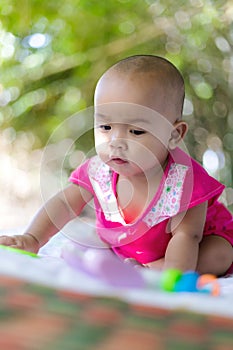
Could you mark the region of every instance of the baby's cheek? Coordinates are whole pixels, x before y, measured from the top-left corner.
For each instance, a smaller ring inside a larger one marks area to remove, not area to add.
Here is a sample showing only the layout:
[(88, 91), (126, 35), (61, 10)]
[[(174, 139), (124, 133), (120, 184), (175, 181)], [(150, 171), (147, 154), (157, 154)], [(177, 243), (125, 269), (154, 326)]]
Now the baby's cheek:
[(105, 139), (106, 138), (101, 137), (97, 137), (96, 139), (95, 137), (95, 147), (96, 151), (98, 154), (105, 153), (106, 153), (107, 147), (107, 143)]
[(159, 160), (157, 156), (157, 153), (152, 151), (149, 147), (143, 146), (139, 147), (136, 147), (134, 151), (135, 156), (138, 160), (138, 164), (142, 166), (144, 165), (151, 164), (156, 164), (160, 161)]

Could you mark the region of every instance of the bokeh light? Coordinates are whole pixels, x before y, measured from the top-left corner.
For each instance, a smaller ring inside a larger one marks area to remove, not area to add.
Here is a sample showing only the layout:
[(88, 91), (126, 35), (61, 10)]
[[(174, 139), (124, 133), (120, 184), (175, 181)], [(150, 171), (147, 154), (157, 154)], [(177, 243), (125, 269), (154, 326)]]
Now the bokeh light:
[(50, 36), (48, 34), (36, 33), (28, 37), (28, 45), (33, 48), (40, 49), (38, 48), (42, 48), (48, 45), (50, 41)]
[[(24, 171), (20, 164), (27, 158), (33, 162), (32, 153), (41, 151), (52, 133), (62, 122), (75, 113), (93, 104), (93, 95), (95, 84), (102, 73), (119, 59), (134, 54), (154, 54), (168, 58), (181, 70), (185, 80), (186, 95), (183, 114), (190, 127), (185, 140), (190, 154), (227, 186), (232, 187), (233, 179), (233, 110), (232, 106), (233, 90), (233, 29), (233, 7), (231, 1), (214, 1), (192, 0), (186, 1), (123, 0), (103, 2), (93, 2), (93, 7), (86, 1), (68, 0), (57, 7), (57, 2), (53, 0), (46, 2), (25, 2), (24, 13), (21, 17), (13, 0), (0, 3), (0, 126), (1, 142), (0, 158), (7, 154), (8, 164), (14, 164), (13, 169), (18, 167), (22, 184)], [(78, 141), (67, 163), (67, 171), (76, 165), (83, 153), (87, 152), (93, 141), (91, 133)], [(9, 196), (29, 201), (26, 188), (19, 198), (15, 187)], [(30, 147), (22, 149), (22, 132), (30, 139)], [(63, 129), (61, 138), (68, 139), (69, 130)], [(23, 154), (27, 153), (27, 157), (19, 157), (20, 148)], [(27, 182), (32, 181), (32, 176), (28, 175)], [(6, 188), (0, 189), (7, 196)], [(31, 168), (26, 173), (31, 174)], [(74, 134), (78, 130), (73, 128)]]
[(203, 165), (204, 167), (209, 173), (214, 174), (216, 173), (219, 168), (219, 159), (217, 153), (210, 149), (208, 149), (204, 152), (203, 157)]

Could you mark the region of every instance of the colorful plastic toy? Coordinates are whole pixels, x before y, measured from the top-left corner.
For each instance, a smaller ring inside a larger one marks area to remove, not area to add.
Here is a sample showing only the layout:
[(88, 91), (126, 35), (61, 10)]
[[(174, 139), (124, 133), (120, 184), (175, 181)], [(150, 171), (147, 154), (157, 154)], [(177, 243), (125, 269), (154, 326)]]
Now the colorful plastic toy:
[(36, 258), (40, 257), (35, 253), (26, 251), (21, 249), (15, 248), (10, 246), (0, 245), (0, 248), (6, 250), (21, 254), (30, 256)]
[(115, 287), (138, 288), (144, 288), (146, 284), (144, 280), (142, 275), (133, 267), (133, 264), (128, 263), (124, 263), (121, 259), (114, 254), (111, 249), (105, 248), (93, 249), (95, 248), (85, 248), (75, 243), (71, 243), (64, 246), (62, 250), (62, 256), (67, 263), (75, 268), (88, 274), (93, 277), (97, 277), (108, 284)]
[(207, 274), (201, 275), (194, 271), (190, 271), (182, 273), (181, 271), (172, 269), (168, 269), (162, 273), (162, 276), (160, 282), (160, 286), (164, 291), (175, 292), (190, 292), (207, 293), (213, 295), (211, 296), (216, 296), (220, 295), (220, 286), (216, 277), (217, 276)]
[(126, 263), (113, 253), (111, 249), (103, 248), (96, 249), (84, 247), (74, 242), (71, 242), (62, 248), (62, 256), (69, 265), (78, 270), (86, 273), (92, 277), (100, 279), (110, 285), (115, 287), (138, 288), (144, 288), (161, 289), (168, 292), (181, 292), (204, 293), (210, 294), (217, 297), (220, 293), (220, 286), (217, 279), (214, 275), (200, 275), (196, 272), (192, 271), (188, 271), (183, 273), (177, 269), (169, 269), (159, 274), (152, 270), (141, 268), (135, 269), (135, 265), (132, 263)]
[(211, 274), (204, 274), (199, 277), (197, 283), (197, 288), (207, 292), (209, 291), (213, 296), (217, 296), (220, 295), (220, 284), (219, 284), (217, 279), (216, 276), (215, 276)]
[(171, 269), (164, 271), (161, 276), (160, 285), (160, 286), (163, 290), (171, 292), (174, 291), (175, 286), (180, 279), (182, 275), (182, 273), (180, 270), (175, 269)]

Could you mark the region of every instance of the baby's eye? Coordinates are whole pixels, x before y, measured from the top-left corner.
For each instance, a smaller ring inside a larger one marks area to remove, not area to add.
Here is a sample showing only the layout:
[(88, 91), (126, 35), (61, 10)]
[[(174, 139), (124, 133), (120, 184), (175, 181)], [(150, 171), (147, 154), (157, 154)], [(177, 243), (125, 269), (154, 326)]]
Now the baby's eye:
[(131, 129), (130, 132), (131, 133), (137, 136), (144, 134), (145, 134), (145, 131), (143, 130), (139, 130)]
[(107, 131), (111, 130), (111, 126), (109, 125), (99, 125), (99, 128), (103, 131)]

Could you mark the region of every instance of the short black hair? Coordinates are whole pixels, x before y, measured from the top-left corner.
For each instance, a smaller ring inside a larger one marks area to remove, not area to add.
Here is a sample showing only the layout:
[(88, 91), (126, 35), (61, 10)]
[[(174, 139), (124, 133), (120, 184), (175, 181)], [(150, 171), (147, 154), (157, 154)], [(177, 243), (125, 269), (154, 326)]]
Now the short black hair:
[(108, 71), (114, 70), (118, 72), (123, 74), (140, 73), (147, 73), (161, 77), (161, 82), (167, 84), (168, 88), (170, 87), (176, 94), (176, 100), (174, 101), (181, 117), (182, 113), (185, 94), (184, 80), (180, 72), (171, 62), (164, 58), (159, 56), (153, 55), (135, 55), (123, 59), (114, 64)]

